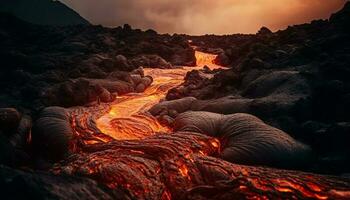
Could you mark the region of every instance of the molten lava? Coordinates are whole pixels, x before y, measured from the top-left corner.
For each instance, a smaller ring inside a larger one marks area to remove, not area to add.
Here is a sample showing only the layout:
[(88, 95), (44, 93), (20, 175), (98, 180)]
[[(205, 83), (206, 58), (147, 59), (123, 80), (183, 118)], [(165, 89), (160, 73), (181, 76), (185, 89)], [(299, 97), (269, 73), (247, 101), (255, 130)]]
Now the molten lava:
[(170, 131), (168, 127), (163, 126), (152, 116), (145, 111), (149, 110), (154, 105), (158, 103), (160, 100), (164, 99), (168, 90), (181, 84), (182, 83), (187, 72), (196, 69), (200, 69), (204, 66), (207, 66), (211, 69), (217, 69), (221, 67), (212, 63), (216, 56), (214, 55), (196, 51), (197, 67), (185, 67), (173, 69), (145, 69), (145, 75), (152, 76), (154, 80), (152, 85), (142, 94), (136, 93), (126, 95), (118, 98), (116, 102), (113, 103), (111, 110), (96, 121), (97, 127), (103, 133), (117, 140), (132, 140), (144, 138), (155, 134), (161, 132), (165, 133)]
[(202, 134), (191, 132), (177, 132), (170, 134), (155, 134), (159, 132), (171, 133), (167, 127), (160, 125), (155, 118), (147, 114), (147, 110), (165, 97), (167, 91), (183, 82), (183, 78), (189, 70), (198, 69), (205, 65), (212, 69), (220, 68), (211, 62), (216, 56), (196, 51), (197, 67), (188, 67), (173, 69), (146, 69), (145, 73), (152, 76), (154, 80), (153, 84), (142, 94), (131, 94), (120, 97), (111, 106), (103, 104), (96, 107), (80, 107), (71, 109), (72, 126), (76, 135), (72, 143), (74, 156), (56, 165), (51, 171), (57, 174), (65, 174), (91, 178), (115, 191), (126, 191), (120, 194), (120, 199), (143, 199), (147, 200), (160, 199), (168, 200), (175, 199), (193, 200), (198, 199), (318, 199), (350, 199), (350, 180), (295, 171), (280, 170), (262, 167), (251, 167), (233, 164), (218, 158), (221, 143), (215, 138)]

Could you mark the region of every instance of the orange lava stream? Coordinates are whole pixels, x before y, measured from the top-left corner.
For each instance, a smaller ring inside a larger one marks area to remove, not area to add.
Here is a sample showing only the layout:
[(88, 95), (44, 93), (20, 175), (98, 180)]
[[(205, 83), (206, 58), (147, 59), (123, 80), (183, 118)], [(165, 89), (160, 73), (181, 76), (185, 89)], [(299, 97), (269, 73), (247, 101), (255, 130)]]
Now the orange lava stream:
[(151, 69), (149, 68), (145, 69), (145, 75), (149, 75), (153, 77), (154, 80), (151, 86), (143, 93), (133, 93), (119, 97), (112, 105), (111, 110), (96, 121), (97, 126), (104, 134), (108, 135), (117, 140), (132, 140), (141, 139), (155, 134), (159, 132), (170, 132), (169, 128), (161, 125), (154, 117), (150, 115), (147, 111), (149, 109), (163, 99), (164, 99), (168, 90), (183, 83), (186, 73), (195, 69), (200, 69), (205, 65), (212, 69), (217, 69), (222, 67), (212, 63), (216, 56), (216, 55), (196, 51), (197, 67), (185, 67), (173, 69)]

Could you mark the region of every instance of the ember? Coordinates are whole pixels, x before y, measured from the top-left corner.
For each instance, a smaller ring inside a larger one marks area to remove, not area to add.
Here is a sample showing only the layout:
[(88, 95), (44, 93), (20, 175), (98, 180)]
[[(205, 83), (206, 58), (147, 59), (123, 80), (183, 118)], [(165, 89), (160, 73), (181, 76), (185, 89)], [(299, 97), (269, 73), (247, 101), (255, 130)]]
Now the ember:
[(212, 141), (211, 144), (214, 148), (219, 148), (219, 141), (216, 139)]
[(179, 172), (180, 172), (182, 176), (187, 177), (188, 175), (188, 169), (186, 165), (181, 165), (179, 168)]

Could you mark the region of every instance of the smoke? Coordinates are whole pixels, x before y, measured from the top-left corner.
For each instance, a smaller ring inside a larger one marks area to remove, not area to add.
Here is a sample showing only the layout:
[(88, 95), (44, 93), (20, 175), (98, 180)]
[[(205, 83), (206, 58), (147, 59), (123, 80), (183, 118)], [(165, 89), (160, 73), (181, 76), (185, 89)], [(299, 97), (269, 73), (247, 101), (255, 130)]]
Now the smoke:
[(105, 26), (114, 27), (127, 23), (137, 28), (146, 29), (152, 28), (162, 33), (184, 33), (197, 35), (210, 33), (219, 34), (242, 33), (255, 33), (262, 26), (266, 26), (275, 31), (276, 30), (285, 28), (289, 25), (302, 23), (321, 18), (328, 18), (330, 14), (340, 9), (346, 0), (215, 0), (115, 0), (60, 0), (77, 11), (91, 22), (95, 24), (101, 24)]

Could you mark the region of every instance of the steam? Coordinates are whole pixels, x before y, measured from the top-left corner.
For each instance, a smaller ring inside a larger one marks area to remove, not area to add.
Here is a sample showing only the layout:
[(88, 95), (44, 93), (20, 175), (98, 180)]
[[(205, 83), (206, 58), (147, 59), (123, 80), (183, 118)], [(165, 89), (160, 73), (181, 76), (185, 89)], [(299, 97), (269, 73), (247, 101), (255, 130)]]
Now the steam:
[(289, 25), (307, 22), (319, 18), (328, 18), (330, 14), (340, 9), (346, 0), (220, 0), (216, 1), (210, 0), (98, 0), (86, 0), (82, 1), (74, 0), (61, 0), (65, 3), (77, 11), (91, 22), (95, 24), (101, 24), (105, 26), (114, 27), (127, 23), (137, 28), (146, 29), (152, 28), (162, 33), (173, 33), (202, 34), (212, 33), (217, 34), (242, 33), (255, 33), (262, 26), (266, 26), (274, 30), (283, 29)]

